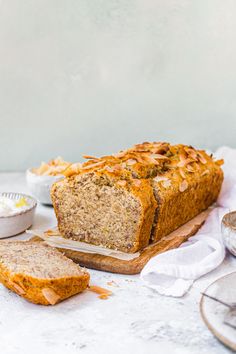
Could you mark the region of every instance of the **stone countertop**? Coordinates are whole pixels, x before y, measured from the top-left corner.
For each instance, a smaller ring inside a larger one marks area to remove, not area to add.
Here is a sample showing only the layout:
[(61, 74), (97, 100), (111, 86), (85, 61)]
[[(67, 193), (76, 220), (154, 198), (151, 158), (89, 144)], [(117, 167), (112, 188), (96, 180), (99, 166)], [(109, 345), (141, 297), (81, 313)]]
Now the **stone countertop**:
[[(174, 353), (183, 354), (188, 353), (195, 354), (222, 354), (231, 353), (231, 351), (218, 342), (206, 327), (201, 318), (199, 310), (200, 292), (206, 288), (215, 279), (236, 269), (236, 259), (228, 255), (223, 264), (214, 271), (195, 282), (189, 293), (182, 298), (163, 297), (143, 285), (138, 276), (120, 275), (90, 270), (92, 284), (108, 288), (113, 291), (113, 295), (107, 300), (100, 300), (95, 293), (88, 292), (78, 295), (53, 307), (38, 306), (30, 303), (0, 285), (0, 352), (4, 354), (55, 354), (71, 354), (80, 352), (85, 354), (100, 353), (124, 354), (128, 353), (143, 354), (155, 353), (164, 354)], [(0, 191), (8, 191), (29, 193), (25, 181), (24, 173), (0, 173)], [(33, 227), (43, 229), (57, 225), (52, 207), (38, 205)], [(16, 238), (26, 238), (25, 233)], [(112, 281), (114, 286), (107, 284)]]

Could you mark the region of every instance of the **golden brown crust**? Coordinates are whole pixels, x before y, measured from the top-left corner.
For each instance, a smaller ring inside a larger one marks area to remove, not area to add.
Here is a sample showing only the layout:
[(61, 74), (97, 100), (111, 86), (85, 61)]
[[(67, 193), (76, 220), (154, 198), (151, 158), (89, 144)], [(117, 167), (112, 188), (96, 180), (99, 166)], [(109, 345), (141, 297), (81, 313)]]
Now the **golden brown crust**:
[[(153, 180), (153, 185), (156, 198), (159, 202), (155, 218), (155, 224), (152, 233), (152, 238), (154, 242), (159, 240), (190, 220), (213, 204), (217, 199), (223, 180), (223, 172), (219, 165), (209, 156), (203, 151), (199, 152), (201, 161), (194, 161), (190, 158), (198, 153), (191, 148), (181, 145), (172, 147), (175, 153), (174, 158), (170, 164), (174, 167), (163, 174), (163, 180)], [(189, 156), (185, 151), (186, 149), (189, 153)], [(165, 187), (165, 182), (168, 186), (168, 188)]]
[(22, 274), (15, 274), (10, 271), (3, 263), (0, 263), (0, 282), (6, 287), (31, 302), (36, 304), (49, 305), (53, 305), (61, 301), (85, 290), (89, 283), (89, 275), (86, 271), (79, 276), (66, 277), (55, 279), (41, 279), (35, 278), (31, 276)]

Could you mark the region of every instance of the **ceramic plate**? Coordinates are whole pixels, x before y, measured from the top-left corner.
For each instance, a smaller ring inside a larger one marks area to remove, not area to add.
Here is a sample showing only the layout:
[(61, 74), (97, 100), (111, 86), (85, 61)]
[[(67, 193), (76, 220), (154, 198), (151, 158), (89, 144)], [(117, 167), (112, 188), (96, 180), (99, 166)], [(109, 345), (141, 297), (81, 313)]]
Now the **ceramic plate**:
[[(232, 349), (236, 351), (236, 329), (235, 329), (223, 323), (226, 315), (229, 310), (227, 307), (215, 301), (204, 296), (202, 296), (200, 304), (200, 309), (202, 317), (205, 323), (209, 329), (219, 340)], [(211, 284), (205, 291), (205, 293), (216, 298), (221, 300), (227, 303), (236, 303), (236, 272), (234, 272), (220, 278)]]

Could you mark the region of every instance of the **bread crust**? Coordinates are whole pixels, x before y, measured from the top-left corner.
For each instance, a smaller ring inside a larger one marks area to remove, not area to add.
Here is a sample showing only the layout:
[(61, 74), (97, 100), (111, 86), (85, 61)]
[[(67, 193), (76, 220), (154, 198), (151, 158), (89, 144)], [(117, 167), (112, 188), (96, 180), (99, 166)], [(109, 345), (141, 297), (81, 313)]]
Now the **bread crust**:
[(154, 242), (158, 241), (165, 236), (169, 234), (205, 210), (216, 201), (220, 191), (223, 179), (223, 172), (219, 166), (210, 163), (204, 168), (207, 168), (209, 172), (204, 175), (200, 175), (205, 172), (201, 170), (195, 172), (194, 175), (187, 176), (184, 180), (187, 181), (187, 188), (181, 193), (179, 189), (183, 180), (179, 174), (175, 180), (172, 179), (172, 186), (167, 190), (154, 184), (155, 195), (159, 202), (152, 231), (152, 241)]
[[(38, 278), (25, 274), (17, 274), (11, 271), (4, 263), (0, 262), (0, 281), (3, 285), (17, 294), (31, 302), (36, 304), (47, 305), (54, 305), (59, 302), (83, 291), (88, 287), (90, 278), (89, 273), (85, 272), (81, 272), (81, 275), (71, 276), (58, 278), (42, 279)], [(21, 242), (29, 242), (27, 241), (18, 241)]]

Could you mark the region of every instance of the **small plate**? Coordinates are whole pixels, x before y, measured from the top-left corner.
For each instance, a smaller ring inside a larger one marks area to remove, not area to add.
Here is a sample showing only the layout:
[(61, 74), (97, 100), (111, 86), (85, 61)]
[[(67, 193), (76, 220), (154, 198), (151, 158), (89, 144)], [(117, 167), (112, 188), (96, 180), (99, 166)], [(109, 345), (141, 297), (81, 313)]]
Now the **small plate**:
[(23, 232), (27, 229), (32, 225), (35, 211), (37, 204), (35, 199), (27, 195), (19, 193), (4, 192), (0, 193), (0, 197), (5, 197), (10, 199), (17, 200), (16, 201), (24, 197), (28, 205), (24, 210), (20, 210), (11, 215), (4, 216), (0, 216), (0, 238), (11, 237), (9, 236), (14, 236)]
[[(203, 295), (200, 302), (200, 309), (201, 315), (205, 323), (209, 329), (220, 341), (233, 350), (236, 350), (236, 329), (224, 324), (225, 317), (229, 309), (225, 306), (213, 300), (208, 298)], [(232, 303), (236, 302), (236, 271), (220, 278), (211, 284), (205, 291), (205, 293), (218, 299), (226, 303)]]

